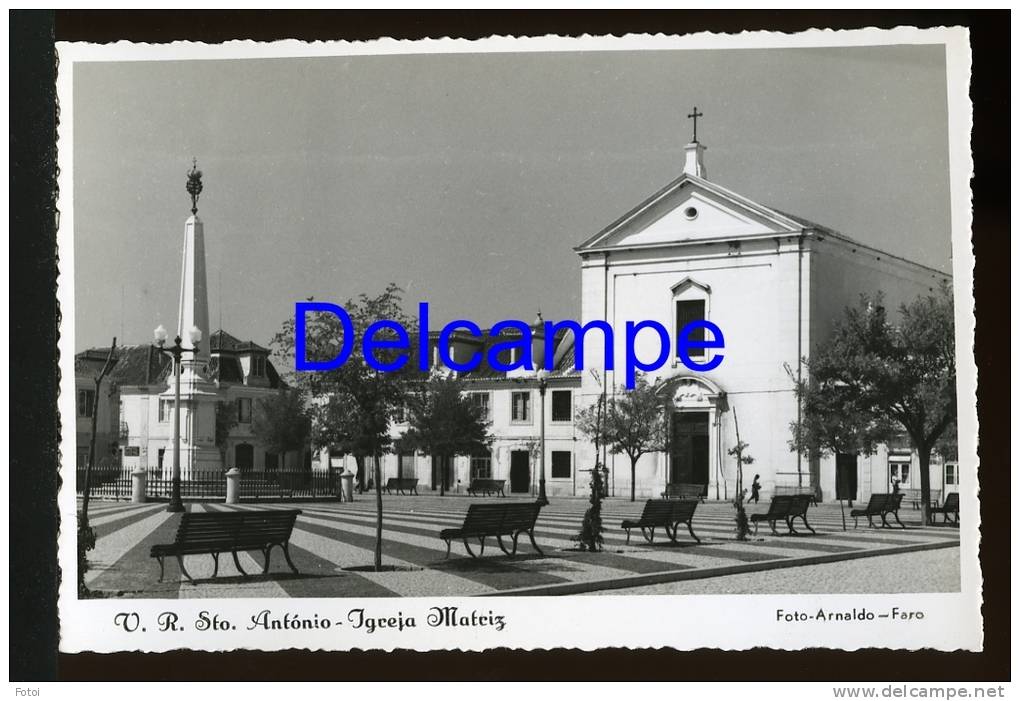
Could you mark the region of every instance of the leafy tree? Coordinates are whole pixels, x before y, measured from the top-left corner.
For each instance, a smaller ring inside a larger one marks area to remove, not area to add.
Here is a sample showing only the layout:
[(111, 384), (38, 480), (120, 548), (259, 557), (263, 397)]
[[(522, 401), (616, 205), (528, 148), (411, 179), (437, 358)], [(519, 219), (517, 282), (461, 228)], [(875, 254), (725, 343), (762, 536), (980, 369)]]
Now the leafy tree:
[(753, 464), (755, 458), (744, 453), (750, 445), (740, 439), (739, 426), (735, 408), (734, 410), (734, 421), (737, 443), (726, 452), (736, 458), (737, 466), (736, 492), (733, 504), (736, 511), (736, 531), (738, 540), (747, 540), (750, 533), (749, 523), (744, 504), (745, 491), (743, 487), (743, 466)]
[(221, 455), (222, 464), (226, 467), (230, 432), (238, 424), (236, 408), (232, 402), (220, 401), (216, 403), (215, 412), (215, 444)]
[[(316, 444), (334, 446), (342, 452), (354, 455), (358, 465), (359, 481), (365, 485), (365, 457), (373, 457), (377, 509), (375, 563), (377, 571), (382, 568), (382, 526), (383, 518), (380, 456), (390, 444), (389, 428), (395, 410), (403, 397), (404, 372), (381, 372), (372, 368), (353, 352), (352, 357), (338, 368), (324, 372), (290, 373), (291, 384), (301, 389), (310, 400)], [(365, 294), (342, 305), (352, 320), (354, 348), (360, 348), (366, 329), (376, 321), (390, 320), (406, 328), (412, 327), (411, 321), (402, 308), (401, 290), (391, 282), (379, 296), (371, 297)], [(344, 340), (344, 328), (334, 314), (314, 313), (307, 316), (305, 332), (306, 356), (309, 360), (325, 361), (335, 357)], [(273, 340), (274, 351), (283, 358), (287, 367), (294, 367), (295, 340), (295, 320), (291, 317), (285, 321)], [(374, 354), (380, 363), (391, 363), (403, 352), (398, 349), (377, 349)], [(374, 336), (379, 341), (398, 340), (393, 329), (384, 329)]]
[(282, 455), (283, 461), (282, 467), (286, 470), (286, 456), (288, 452), (304, 450), (311, 433), (311, 416), (301, 392), (291, 388), (284, 388), (275, 394), (259, 400), (252, 418), (252, 431), (270, 452)]
[[(606, 397), (604, 392), (600, 392), (594, 403), (577, 412), (575, 423), (579, 431), (592, 442), (595, 450), (595, 463), (591, 471), (589, 506), (583, 518), (581, 531), (571, 538), (578, 543), (580, 549), (594, 552), (602, 550), (604, 529), (601, 517), (601, 503), (607, 492), (603, 479), (603, 467), (601, 463), (601, 449), (607, 442), (605, 415)], [(603, 387), (602, 379), (595, 370), (590, 370), (591, 374), (598, 386)]]
[(935, 293), (920, 297), (900, 308), (899, 323), (890, 323), (880, 294), (862, 297), (858, 307), (847, 308), (829, 339), (806, 360), (809, 376), (795, 386), (803, 408), (801, 426), (792, 425), (791, 448), (807, 456), (843, 452), (873, 454), (877, 443), (890, 440), (899, 431), (905, 432), (919, 456), (920, 465), (922, 521), (929, 523), (931, 453), (956, 417), (956, 377), (952, 295), (948, 284)]
[(596, 468), (591, 470), (589, 506), (583, 518), (581, 530), (577, 535), (572, 536), (572, 540), (577, 541), (579, 549), (594, 552), (601, 551), (604, 543), (603, 534), (605, 530), (602, 523), (601, 510), (601, 504), (605, 494), (602, 479), (602, 472), (597, 465)]
[(606, 409), (606, 436), (611, 452), (615, 454), (625, 453), (629, 458), (631, 470), (631, 501), (635, 501), (636, 485), (636, 465), (641, 456), (647, 453), (665, 451), (666, 431), (662, 411), (662, 403), (658, 395), (659, 382), (650, 385), (642, 374), (636, 378), (634, 389), (628, 390), (621, 388), (619, 396)]
[[(488, 432), (488, 423), (480, 406), (471, 401), (465, 393), (465, 382), (452, 375), (433, 373), (427, 378), (412, 385), (405, 404), (409, 427), (399, 439), (403, 449), (411, 448), (427, 453), (431, 457), (434, 475), (437, 462), (444, 470), (449, 458), (458, 455), (471, 455), (487, 450), (490, 439)], [(440, 475), (440, 496), (445, 495), (445, 475)]]

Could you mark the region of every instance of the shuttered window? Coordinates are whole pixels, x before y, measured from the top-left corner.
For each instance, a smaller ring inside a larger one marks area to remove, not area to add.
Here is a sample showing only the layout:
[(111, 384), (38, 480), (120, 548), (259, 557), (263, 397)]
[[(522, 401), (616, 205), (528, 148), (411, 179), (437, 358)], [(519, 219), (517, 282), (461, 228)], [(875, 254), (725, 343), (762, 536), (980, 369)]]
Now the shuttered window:
[(567, 422), (571, 421), (573, 417), (572, 406), (572, 394), (570, 390), (554, 390), (552, 393), (552, 420), (558, 422)]
[(552, 478), (570, 478), (571, 474), (571, 452), (567, 451), (552, 451), (551, 456), (551, 474)]
[[(705, 320), (705, 300), (700, 300), (676, 301), (676, 327), (675, 332), (678, 338), (686, 325), (692, 321)], [(705, 328), (698, 328), (690, 331), (684, 338), (693, 341), (705, 341)], [(705, 348), (690, 348), (688, 355), (692, 358), (705, 356)]]

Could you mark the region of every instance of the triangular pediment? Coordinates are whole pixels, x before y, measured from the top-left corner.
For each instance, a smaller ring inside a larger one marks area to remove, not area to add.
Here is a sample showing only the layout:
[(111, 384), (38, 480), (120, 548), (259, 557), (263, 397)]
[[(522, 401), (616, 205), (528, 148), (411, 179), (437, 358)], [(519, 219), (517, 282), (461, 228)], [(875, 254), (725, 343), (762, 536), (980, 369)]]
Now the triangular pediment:
[(708, 181), (689, 175), (684, 175), (580, 246), (578, 250), (659, 245), (782, 234), (800, 231), (803, 225), (770, 208), (760, 205)]

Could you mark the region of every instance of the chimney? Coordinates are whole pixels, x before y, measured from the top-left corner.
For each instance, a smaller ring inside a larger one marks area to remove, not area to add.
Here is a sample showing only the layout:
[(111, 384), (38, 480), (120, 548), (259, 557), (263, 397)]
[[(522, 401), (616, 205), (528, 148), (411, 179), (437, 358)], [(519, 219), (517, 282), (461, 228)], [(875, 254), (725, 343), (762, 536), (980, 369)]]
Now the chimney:
[(685, 146), (685, 153), (684, 174), (691, 175), (704, 179), (708, 179), (703, 161), (703, 154), (706, 149), (703, 145), (696, 141), (692, 141)]

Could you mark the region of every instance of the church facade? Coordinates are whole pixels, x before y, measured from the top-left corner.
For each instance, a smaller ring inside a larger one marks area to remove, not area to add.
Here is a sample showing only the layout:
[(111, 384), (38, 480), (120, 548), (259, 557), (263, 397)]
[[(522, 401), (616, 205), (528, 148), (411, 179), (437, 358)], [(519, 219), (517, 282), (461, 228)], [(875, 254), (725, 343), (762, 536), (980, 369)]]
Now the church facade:
[[(889, 310), (936, 290), (950, 278), (945, 273), (866, 246), (826, 227), (752, 201), (706, 178), (703, 146), (696, 141), (687, 145), (682, 175), (576, 248), (582, 267), (581, 323), (603, 320), (619, 331), (629, 321), (656, 320), (675, 335), (689, 320), (707, 319), (724, 331), (725, 349), (703, 351), (702, 363), (721, 352), (725, 359), (715, 370), (694, 374), (675, 358), (648, 378), (662, 380), (668, 437), (667, 451), (645, 455), (637, 466), (636, 493), (644, 497), (659, 495), (669, 483), (706, 484), (709, 498), (733, 498), (736, 485), (736, 462), (726, 451), (737, 444), (737, 429), (755, 462), (745, 469), (744, 486), (759, 473), (765, 496), (783, 488), (810, 491), (825, 500), (836, 498), (837, 473), (845, 471), (855, 499), (889, 490), (892, 474), (908, 489), (919, 461), (907, 448), (885, 447), (872, 457), (840, 456), (809, 460), (790, 450), (791, 425), (800, 420), (793, 382), (807, 373), (800, 359), (810, 357), (812, 348), (826, 340), (845, 307), (859, 304), (860, 295), (882, 292)], [(630, 493), (630, 467), (625, 456), (604, 455), (616, 494)], [(602, 367), (603, 351), (599, 332), (585, 346), (585, 367)], [(657, 337), (638, 335), (637, 357), (649, 361), (657, 356)], [(590, 403), (603, 391), (594, 377), (583, 376), (581, 402)], [(932, 489), (946, 483), (945, 466), (933, 465)], [(606, 372), (605, 385), (618, 388), (624, 380), (621, 370)], [(616, 333), (616, 357), (622, 357), (623, 333)], [(950, 487), (957, 480), (950, 466)]]

